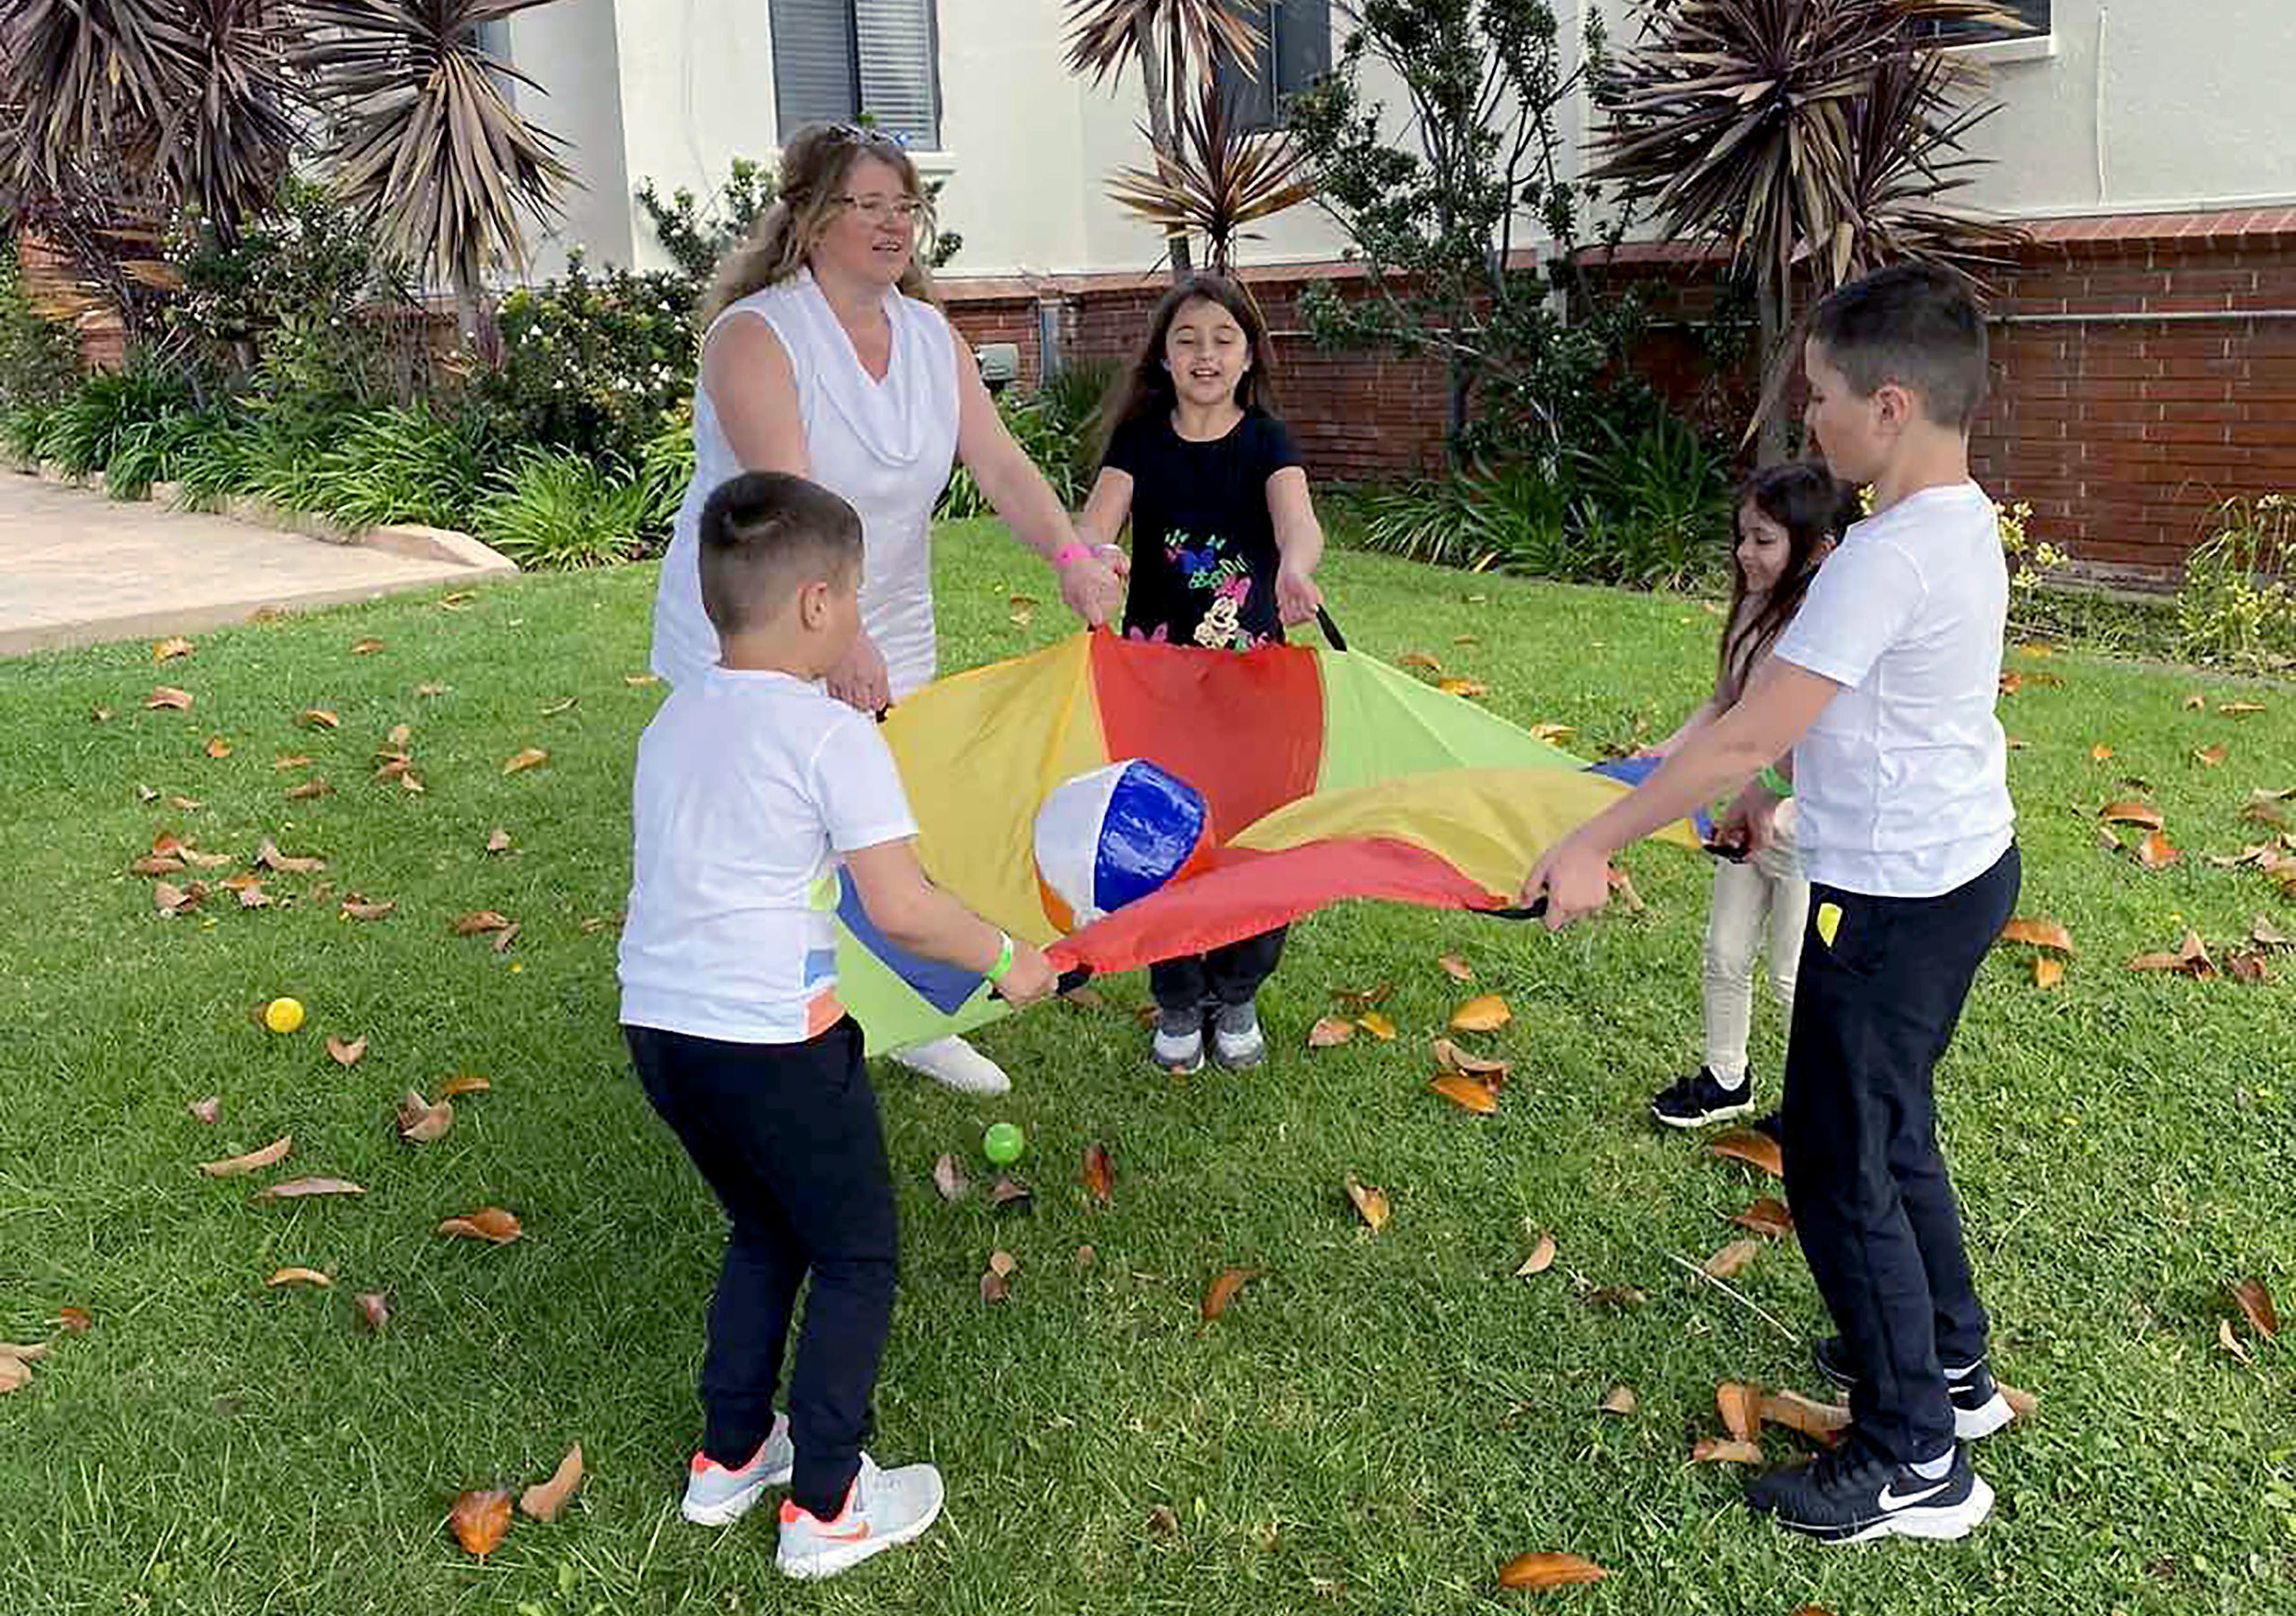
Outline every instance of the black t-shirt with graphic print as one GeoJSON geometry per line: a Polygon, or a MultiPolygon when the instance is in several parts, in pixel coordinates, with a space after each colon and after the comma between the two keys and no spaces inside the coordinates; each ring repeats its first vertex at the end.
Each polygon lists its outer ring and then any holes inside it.
{"type": "Polygon", "coordinates": [[[1204,443],[1182,439],[1166,414],[1126,422],[1113,434],[1103,465],[1131,475],[1132,569],[1124,622],[1126,636],[1239,650],[1283,637],[1274,586],[1280,563],[1265,486],[1275,472],[1301,464],[1296,447],[1281,421],[1255,409],[1222,438],[1204,443]]]}

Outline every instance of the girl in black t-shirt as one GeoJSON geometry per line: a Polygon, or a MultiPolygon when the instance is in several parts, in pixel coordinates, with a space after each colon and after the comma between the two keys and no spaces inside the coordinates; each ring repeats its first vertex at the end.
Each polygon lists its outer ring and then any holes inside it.
{"type": "MultiPolygon", "coordinates": [[[[1283,640],[1285,627],[1313,619],[1323,600],[1313,579],[1325,543],[1294,443],[1272,412],[1267,331],[1258,308],[1241,286],[1223,276],[1199,274],[1178,285],[1159,304],[1144,343],[1115,394],[1102,466],[1077,528],[1086,543],[1111,544],[1129,519],[1133,538],[1124,631],[1130,638],[1223,650],[1248,650],[1283,640]]],[[[1266,1053],[1256,1011],[1256,992],[1275,968],[1284,936],[1282,929],[1203,955],[1152,967],[1150,982],[1160,1010],[1152,1054],[1159,1066],[1178,1073],[1200,1069],[1209,1027],[1213,1058],[1231,1069],[1258,1064],[1266,1053]]]]}

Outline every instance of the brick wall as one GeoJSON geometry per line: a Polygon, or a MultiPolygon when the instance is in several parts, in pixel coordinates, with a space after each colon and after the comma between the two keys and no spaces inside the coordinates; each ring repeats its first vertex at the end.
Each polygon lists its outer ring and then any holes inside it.
{"type": "MultiPolygon", "coordinates": [[[[2170,586],[2213,507],[2228,496],[2296,491],[2296,209],[2043,221],[1994,303],[1995,390],[1972,439],[1975,473],[1999,498],[2033,505],[2033,534],[2070,552],[2081,571],[2106,582],[2170,586]]],[[[1371,354],[1318,352],[1300,331],[1296,300],[1313,280],[1357,281],[1352,266],[1323,265],[1248,272],[1275,334],[1280,404],[1318,479],[1389,478],[1439,465],[1446,402],[1439,367],[1371,354]]],[[[1716,373],[1706,336],[1717,307],[1717,267],[1711,256],[1674,243],[1627,248],[1604,272],[1638,288],[1655,319],[1636,363],[1676,405],[1710,431],[1735,436],[1753,401],[1751,376],[1716,373]]],[[[1136,343],[1164,283],[1161,277],[1075,276],[1034,283],[944,282],[952,317],[973,341],[1021,341],[1024,378],[1037,376],[1036,303],[1057,304],[1066,353],[1120,358],[1136,343]]]]}

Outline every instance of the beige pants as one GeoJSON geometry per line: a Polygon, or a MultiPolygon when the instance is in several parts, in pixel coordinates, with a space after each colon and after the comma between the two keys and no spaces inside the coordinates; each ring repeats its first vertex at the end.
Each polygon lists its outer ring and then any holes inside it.
{"type": "Polygon", "coordinates": [[[1747,1070],[1754,969],[1758,953],[1766,951],[1770,985],[1788,1026],[1809,898],[1809,884],[1801,873],[1795,841],[1795,805],[1790,799],[1779,805],[1777,816],[1778,840],[1743,864],[1717,860],[1703,960],[1704,1065],[1726,1087],[1739,1084],[1747,1070]]]}

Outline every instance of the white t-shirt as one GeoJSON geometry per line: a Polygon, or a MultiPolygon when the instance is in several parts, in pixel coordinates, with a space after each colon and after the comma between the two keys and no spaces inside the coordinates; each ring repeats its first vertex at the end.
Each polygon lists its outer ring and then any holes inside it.
{"type": "Polygon", "coordinates": [[[2005,782],[2005,737],[1995,716],[2006,610],[2008,581],[1992,502],[1974,482],[1924,490],[1853,527],[1821,569],[1774,655],[1843,686],[1795,749],[1795,786],[1802,864],[1812,881],[1866,895],[1929,898],[1952,891],[1989,868],[2011,845],[2014,815],[2005,782]]]}
{"type": "Polygon", "coordinates": [[[634,790],[633,882],[619,953],[622,1022],[751,1045],[799,1043],[824,1032],[846,1013],[835,993],[839,856],[918,834],[891,752],[871,720],[794,675],[715,667],[678,685],[646,729],[639,746],[634,790]]]}

